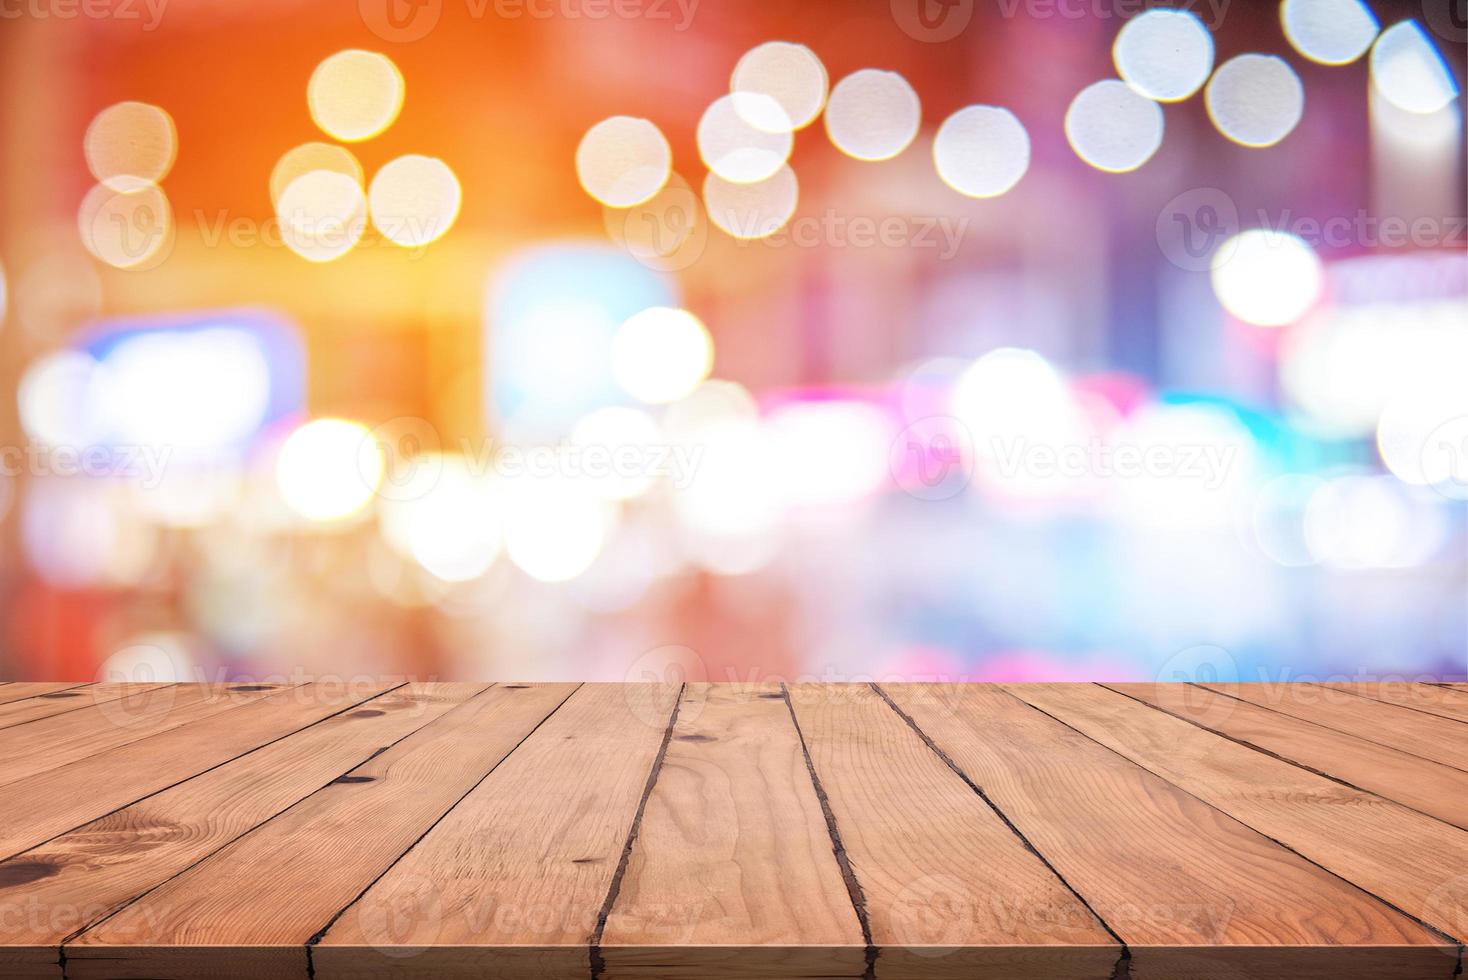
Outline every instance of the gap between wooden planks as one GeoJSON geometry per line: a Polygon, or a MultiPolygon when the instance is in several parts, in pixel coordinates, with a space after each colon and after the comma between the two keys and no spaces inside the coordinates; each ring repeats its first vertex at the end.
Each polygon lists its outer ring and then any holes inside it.
{"type": "Polygon", "coordinates": [[[22,977],[443,976],[662,978],[727,977],[1445,977],[1458,971],[1468,919],[1468,776],[1443,749],[1463,736],[1458,689],[1393,686],[955,685],[414,685],[367,688],[180,689],[160,708],[157,689],[94,692],[72,711],[25,704],[65,685],[3,703],[17,723],[0,731],[4,851],[0,863],[0,975],[22,977]],[[43,753],[49,735],[68,748],[53,760],[43,753]]]}

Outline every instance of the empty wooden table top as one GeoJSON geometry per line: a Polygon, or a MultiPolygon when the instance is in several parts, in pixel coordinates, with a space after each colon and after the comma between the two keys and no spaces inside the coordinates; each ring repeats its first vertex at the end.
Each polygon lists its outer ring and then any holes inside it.
{"type": "Polygon", "coordinates": [[[832,978],[1450,978],[1460,974],[1468,923],[1468,688],[1423,683],[1202,685],[360,684],[101,685],[0,683],[0,977],[163,977],[832,978]]]}

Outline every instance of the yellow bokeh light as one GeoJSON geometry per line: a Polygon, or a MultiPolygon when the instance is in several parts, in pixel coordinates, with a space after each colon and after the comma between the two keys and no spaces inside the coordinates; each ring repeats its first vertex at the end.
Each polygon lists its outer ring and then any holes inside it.
{"type": "Polygon", "coordinates": [[[137,270],[151,268],[166,259],[172,248],[175,232],[171,207],[165,194],[155,184],[142,184],[127,192],[117,191],[104,184],[97,184],[85,195],[78,212],[78,228],[83,245],[95,258],[115,268],[137,270]]]}
{"type": "Polygon", "coordinates": [[[1391,104],[1407,112],[1422,114],[1435,113],[1452,104],[1459,94],[1458,84],[1427,33],[1413,20],[1398,22],[1381,33],[1372,46],[1370,60],[1371,79],[1374,86],[1391,104]]]}
{"type": "Polygon", "coordinates": [[[1158,104],[1117,79],[1106,79],[1084,88],[1072,101],[1063,120],[1066,137],[1074,152],[1089,165],[1105,172],[1120,173],[1135,170],[1148,161],[1161,145],[1164,131],[1164,116],[1158,104]]]}
{"type": "Polygon", "coordinates": [[[297,514],[316,523],[341,521],[357,514],[371,501],[381,481],[384,469],[382,450],[370,431],[360,424],[340,419],[326,418],[307,423],[294,431],[281,446],[276,465],[276,481],[284,502],[297,514]]]}
{"type": "Polygon", "coordinates": [[[443,582],[464,582],[480,577],[492,566],[501,549],[502,532],[499,496],[489,476],[476,470],[463,455],[431,453],[413,457],[406,471],[406,479],[392,487],[390,495],[386,488],[379,506],[379,527],[386,542],[401,555],[410,558],[435,577],[443,582]]]}
{"type": "Polygon", "coordinates": [[[360,141],[376,136],[388,128],[397,117],[403,105],[405,89],[403,77],[393,62],[384,55],[350,48],[324,59],[313,72],[307,87],[308,106],[313,120],[328,135],[346,142],[360,141]]]}
{"type": "Polygon", "coordinates": [[[17,403],[21,428],[30,439],[45,445],[86,445],[105,436],[110,429],[113,403],[107,370],[91,356],[80,351],[63,349],[43,355],[27,366],[21,376],[17,389],[17,403]]]}
{"type": "Polygon", "coordinates": [[[283,190],[277,203],[277,212],[283,242],[300,256],[314,262],[330,261],[348,252],[361,239],[367,221],[367,203],[360,184],[351,177],[334,171],[318,170],[297,177],[283,190]]]}
{"type": "Polygon", "coordinates": [[[991,106],[970,106],[956,112],[943,123],[934,139],[933,152],[936,170],[943,181],[959,193],[978,198],[996,197],[1010,190],[1026,173],[1030,160],[1030,141],[1023,126],[1009,110],[991,106]]]}
{"type": "Polygon", "coordinates": [[[457,219],[462,199],[460,184],[451,168],[440,159],[418,155],[406,155],[393,160],[383,166],[374,177],[368,191],[368,200],[373,225],[387,238],[397,244],[409,247],[426,245],[444,235],[457,219]]]}
{"type": "Polygon", "coordinates": [[[347,148],[323,142],[309,142],[292,148],[282,155],[271,172],[269,184],[272,203],[278,206],[280,196],[294,179],[316,170],[331,171],[350,177],[360,185],[364,180],[364,172],[360,163],[347,148]]]}
{"type": "Polygon", "coordinates": [[[1294,49],[1310,60],[1329,65],[1340,65],[1353,62],[1368,50],[1379,32],[1379,21],[1362,0],[1282,0],[1280,13],[1283,30],[1294,49]]]}
{"type": "Polygon", "coordinates": [[[1211,281],[1216,296],[1225,309],[1242,321],[1259,326],[1282,326],[1298,320],[1315,304],[1325,284],[1321,260],[1307,242],[1288,232],[1252,229],[1234,236],[1220,245],[1211,262],[1211,281]]]}
{"type": "Polygon", "coordinates": [[[172,118],[159,107],[141,102],[129,101],[115,104],[99,112],[90,123],[82,141],[88,168],[97,179],[114,191],[131,191],[161,181],[171,169],[177,154],[177,134],[172,118]]]}
{"type": "Polygon", "coordinates": [[[665,307],[652,307],[631,316],[618,328],[612,342],[612,373],[619,385],[632,396],[645,403],[658,404],[673,402],[687,395],[708,377],[713,363],[713,341],[701,320],[688,311],[665,307]]]}
{"type": "Polygon", "coordinates": [[[614,116],[597,123],[588,130],[578,145],[575,162],[579,182],[587,193],[602,204],[623,208],[635,206],[648,200],[660,191],[671,175],[671,147],[657,126],[648,120],[626,116],[614,116]]]}
{"type": "Polygon", "coordinates": [[[1231,59],[1216,70],[1205,91],[1205,101],[1208,114],[1221,134],[1240,145],[1251,147],[1267,147],[1276,144],[1291,132],[1301,119],[1304,107],[1304,89],[1298,75],[1282,58],[1250,52],[1231,59]]]}
{"type": "Polygon", "coordinates": [[[794,214],[798,201],[798,183],[794,172],[787,164],[767,180],[756,183],[735,183],[724,180],[712,172],[707,175],[704,184],[704,206],[710,221],[731,236],[741,239],[757,239],[773,235],[786,225],[794,214]]]}
{"type": "Polygon", "coordinates": [[[595,494],[605,499],[617,500],[633,498],[646,493],[653,485],[655,476],[644,463],[625,468],[617,464],[627,456],[642,461],[651,460],[660,446],[666,445],[666,440],[656,421],[644,410],[623,406],[605,406],[584,416],[576,423],[571,434],[571,443],[583,451],[585,460],[595,453],[615,461],[602,472],[588,466],[585,478],[595,494]]]}
{"type": "Polygon", "coordinates": [[[594,494],[586,483],[563,476],[533,477],[526,475],[508,481],[506,497],[505,548],[512,562],[533,579],[548,583],[570,581],[585,572],[597,558],[614,526],[616,512],[594,494]]]}
{"type": "Polygon", "coordinates": [[[701,118],[697,128],[697,142],[701,158],[708,168],[725,180],[742,183],[756,182],[770,178],[788,159],[793,146],[793,138],[786,113],[773,98],[757,93],[737,93],[721,97],[711,104],[701,118]],[[758,126],[750,122],[757,119],[762,121],[758,126]]]}
{"type": "Polygon", "coordinates": [[[1214,46],[1211,33],[1195,14],[1184,10],[1157,9],[1148,11],[1128,20],[1119,33],[1113,45],[1113,59],[1120,77],[1138,93],[1161,102],[1179,101],[1190,97],[1206,82],[1214,63],[1214,46]]]}
{"type": "Polygon", "coordinates": [[[830,141],[842,152],[858,160],[877,161],[895,157],[909,145],[917,134],[921,119],[920,101],[912,86],[898,73],[876,69],[863,69],[845,77],[832,89],[826,109],[825,122],[830,141]]]}
{"type": "MultiPolygon", "coordinates": [[[[828,75],[821,60],[807,46],[781,41],[772,41],[753,48],[742,57],[734,69],[731,81],[731,92],[760,94],[773,99],[783,112],[783,117],[749,115],[748,122],[760,129],[773,126],[797,130],[809,125],[820,113],[825,104],[829,83],[828,75]]],[[[744,105],[736,103],[736,108],[744,109],[744,105]]]]}

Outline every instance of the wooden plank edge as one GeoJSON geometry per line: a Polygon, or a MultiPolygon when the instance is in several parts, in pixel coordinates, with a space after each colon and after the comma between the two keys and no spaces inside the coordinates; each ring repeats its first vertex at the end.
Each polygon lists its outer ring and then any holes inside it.
{"type": "MultiPolygon", "coordinates": [[[[1460,947],[1342,946],[1135,946],[1120,965],[1112,946],[881,947],[870,964],[864,947],[767,947],[721,946],[602,947],[606,980],[805,980],[870,977],[874,980],[969,980],[976,976],[1069,980],[1106,980],[1120,975],[1140,980],[1181,980],[1200,977],[1248,977],[1252,980],[1448,980],[1458,974],[1460,947]]],[[[443,980],[477,980],[488,975],[503,980],[579,980],[591,974],[590,946],[441,946],[419,947],[347,946],[316,947],[292,946],[165,946],[94,950],[65,959],[68,980],[209,980],[222,976],[245,980],[308,977],[318,980],[386,980],[433,977],[443,980]]],[[[0,960],[7,977],[61,976],[54,950],[35,950],[37,964],[50,972],[26,972],[24,960],[0,960]]]]}
{"type": "Polygon", "coordinates": [[[591,980],[599,980],[606,967],[600,949],[607,923],[620,891],[643,820],[648,802],[654,790],[663,766],[687,689],[687,683],[680,683],[659,748],[651,764],[647,778],[606,896],[599,910],[595,926],[587,948],[591,980]]]}

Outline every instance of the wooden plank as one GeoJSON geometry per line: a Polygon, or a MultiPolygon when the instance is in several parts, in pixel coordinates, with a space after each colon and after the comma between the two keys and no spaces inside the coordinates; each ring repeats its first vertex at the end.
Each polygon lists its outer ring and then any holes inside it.
{"type": "Polygon", "coordinates": [[[172,685],[115,701],[102,703],[26,725],[0,731],[0,787],[72,763],[108,749],[128,744],[255,701],[287,688],[281,684],[172,685]]]}
{"type": "Polygon", "coordinates": [[[1467,922],[1462,914],[1468,899],[1468,835],[1462,830],[1373,795],[1346,786],[1228,740],[1099,685],[1007,685],[1009,691],[1278,842],[1461,943],[1467,922]]]}
{"type": "Polygon", "coordinates": [[[1321,683],[1317,686],[1354,696],[1371,699],[1401,706],[1461,722],[1468,722],[1468,695],[1462,692],[1427,684],[1411,682],[1377,682],[1373,683],[1321,683]]]}
{"type": "Polygon", "coordinates": [[[154,684],[123,682],[109,682],[82,686],[0,705],[0,730],[103,703],[131,697],[170,686],[162,683],[154,684]]]}
{"type": "Polygon", "coordinates": [[[977,793],[955,774],[877,693],[867,686],[809,684],[790,688],[790,698],[815,777],[823,790],[837,836],[850,863],[876,954],[876,976],[950,977],[997,974],[1007,977],[1108,977],[1119,962],[1122,949],[1097,918],[977,793]]]}
{"type": "Polygon", "coordinates": [[[61,978],[57,953],[65,940],[248,831],[462,702],[453,685],[413,684],[365,701],[360,709],[344,711],[54,839],[0,864],[0,975],[19,978],[61,978]]]}
{"type": "Polygon", "coordinates": [[[620,864],[654,765],[667,741],[679,697],[679,687],[660,684],[585,684],[332,925],[311,952],[316,980],[388,976],[448,978],[590,976],[590,944],[620,864]]]}
{"type": "Polygon", "coordinates": [[[987,686],[897,684],[884,688],[888,696],[1009,819],[1129,948],[1131,976],[1195,976],[1228,967],[1241,977],[1328,980],[1339,976],[1448,977],[1452,971],[1441,938],[1363,892],[1000,689],[987,686]],[[1316,956],[1328,947],[1349,947],[1351,969],[1344,974],[1341,955],[1316,956]]]}
{"type": "Polygon", "coordinates": [[[1405,805],[1468,830],[1468,773],[1404,752],[1189,684],[1109,684],[1103,685],[1213,731],[1405,805]]]}
{"type": "Polygon", "coordinates": [[[308,974],[306,943],[393,864],[575,690],[574,683],[527,686],[442,685],[443,696],[463,703],[81,934],[65,945],[68,978],[195,977],[200,963],[238,978],[308,974]]]}
{"type": "MultiPolygon", "coordinates": [[[[5,800],[7,820],[0,824],[0,859],[7,858],[133,802],[401,685],[315,683],[285,689],[153,736],[114,747],[69,764],[12,783],[0,790],[5,800]]],[[[25,728],[40,727],[62,719],[49,719],[25,728]]]]}
{"type": "Polygon", "coordinates": [[[865,942],[791,718],[778,684],[734,685],[690,684],[599,946],[606,979],[700,975],[732,978],[861,976],[865,968],[865,942]]]}
{"type": "Polygon", "coordinates": [[[0,689],[0,704],[5,704],[25,699],[69,690],[86,686],[86,682],[6,682],[0,689]]]}
{"type": "Polygon", "coordinates": [[[1395,705],[1388,704],[1309,684],[1212,683],[1201,686],[1286,714],[1456,768],[1468,770],[1468,727],[1395,705]]]}

